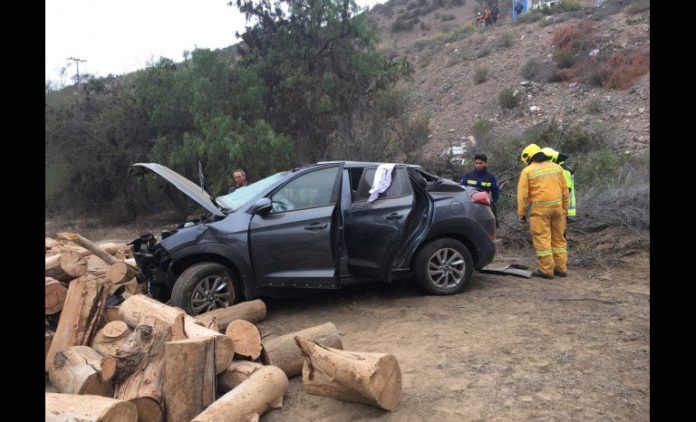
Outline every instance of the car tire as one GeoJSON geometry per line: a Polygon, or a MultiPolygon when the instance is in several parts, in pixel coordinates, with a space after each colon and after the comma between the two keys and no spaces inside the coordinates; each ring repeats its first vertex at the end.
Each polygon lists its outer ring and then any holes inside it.
{"type": "Polygon", "coordinates": [[[414,262],[414,271],[415,279],[420,288],[428,294],[437,295],[446,295],[461,292],[469,283],[473,273],[473,259],[467,247],[459,241],[451,238],[441,238],[425,245],[416,254],[414,262]]]}
{"type": "Polygon", "coordinates": [[[182,308],[189,315],[197,315],[215,309],[224,308],[233,304],[239,300],[238,285],[233,273],[229,268],[222,264],[210,262],[204,262],[195,264],[187,268],[178,278],[173,287],[171,295],[171,305],[182,308]]]}

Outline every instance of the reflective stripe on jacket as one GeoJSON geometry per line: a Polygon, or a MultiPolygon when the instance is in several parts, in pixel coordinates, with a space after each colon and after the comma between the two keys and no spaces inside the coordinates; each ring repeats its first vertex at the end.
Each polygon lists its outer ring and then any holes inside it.
{"type": "Polygon", "coordinates": [[[567,183],[563,173],[563,169],[557,164],[547,161],[539,163],[533,162],[524,168],[520,175],[517,188],[517,210],[518,216],[524,216],[529,205],[536,206],[551,207],[560,206],[567,211],[569,200],[569,192],[567,183]]]}

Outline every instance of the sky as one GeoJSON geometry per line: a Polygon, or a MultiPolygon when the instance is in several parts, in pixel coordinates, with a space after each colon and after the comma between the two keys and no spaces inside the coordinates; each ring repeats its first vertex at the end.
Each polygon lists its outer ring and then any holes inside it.
{"type": "MultiPolygon", "coordinates": [[[[78,67],[81,74],[88,73],[101,78],[110,74],[118,75],[142,69],[155,62],[161,57],[167,57],[177,62],[183,60],[183,52],[201,48],[213,49],[226,47],[237,43],[235,31],[243,32],[246,22],[235,6],[227,6],[227,0],[46,0],[46,32],[45,79],[64,84],[69,84],[78,67]],[[64,78],[60,73],[62,68],[66,68],[64,78]],[[68,58],[80,59],[78,63],[68,58]]],[[[386,0],[356,0],[360,6],[373,6],[386,0]]]]}

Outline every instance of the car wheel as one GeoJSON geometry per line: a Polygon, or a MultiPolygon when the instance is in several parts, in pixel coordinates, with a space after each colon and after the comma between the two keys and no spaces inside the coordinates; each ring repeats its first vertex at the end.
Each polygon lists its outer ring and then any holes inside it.
{"type": "Polygon", "coordinates": [[[472,256],[464,244],[452,238],[442,238],[425,245],[417,254],[414,262],[415,278],[420,287],[428,294],[445,295],[462,291],[469,282],[472,276],[473,266],[472,256]]]}
{"type": "Polygon", "coordinates": [[[173,287],[171,297],[171,304],[181,308],[190,315],[196,315],[216,309],[228,307],[235,303],[238,299],[236,282],[232,272],[225,265],[209,262],[194,264],[185,270],[178,278],[173,287]]]}

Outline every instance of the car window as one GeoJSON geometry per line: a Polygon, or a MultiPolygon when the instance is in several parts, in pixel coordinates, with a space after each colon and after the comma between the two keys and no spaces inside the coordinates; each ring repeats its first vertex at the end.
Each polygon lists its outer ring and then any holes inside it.
{"type": "Polygon", "coordinates": [[[216,198],[216,202],[227,210],[231,211],[235,211],[243,205],[256,197],[279,180],[286,176],[289,172],[280,172],[273,175],[243,187],[241,187],[230,193],[216,198]]]}
{"type": "Polygon", "coordinates": [[[338,167],[330,167],[305,174],[291,181],[271,196],[273,213],[283,212],[329,205],[336,201],[333,198],[333,192],[338,171],[338,167]]]}
{"type": "MultiPolygon", "coordinates": [[[[386,191],[379,195],[378,199],[394,198],[404,196],[412,193],[412,187],[408,175],[404,168],[396,167],[392,173],[392,181],[390,186],[386,191]]],[[[354,202],[367,200],[369,196],[369,190],[371,189],[375,174],[377,168],[368,168],[363,172],[363,176],[359,182],[354,202]]]]}

